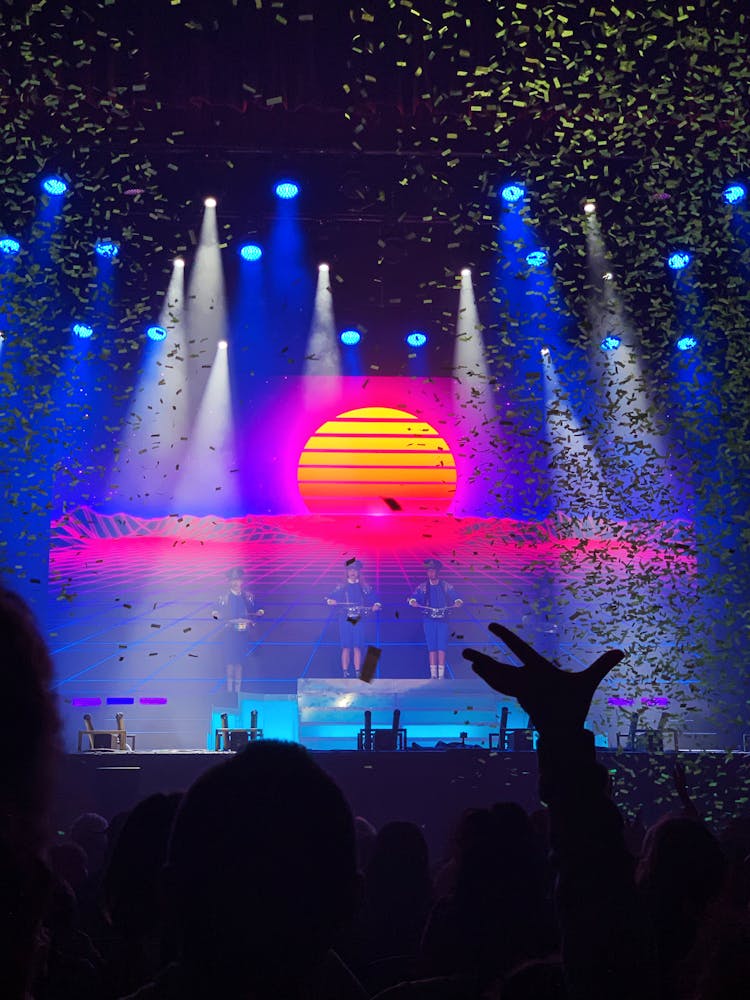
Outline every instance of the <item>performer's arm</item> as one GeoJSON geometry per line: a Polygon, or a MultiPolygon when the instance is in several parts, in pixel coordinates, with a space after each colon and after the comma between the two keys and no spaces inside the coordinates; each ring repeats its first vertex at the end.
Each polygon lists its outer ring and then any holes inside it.
{"type": "Polygon", "coordinates": [[[371,585],[365,585],[363,588],[363,604],[369,605],[371,611],[376,612],[382,609],[382,605],[378,596],[371,585]]]}

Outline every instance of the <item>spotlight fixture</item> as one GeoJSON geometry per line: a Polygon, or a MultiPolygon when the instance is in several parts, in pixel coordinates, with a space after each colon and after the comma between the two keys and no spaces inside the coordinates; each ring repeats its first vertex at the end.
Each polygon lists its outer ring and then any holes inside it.
{"type": "Polygon", "coordinates": [[[148,326],[146,331],[148,338],[155,342],[162,341],[167,338],[167,330],[163,327],[158,325],[148,326]]]}
{"type": "Polygon", "coordinates": [[[545,250],[536,250],[527,254],[525,259],[527,264],[532,267],[542,267],[548,262],[548,256],[545,250]]]}
{"type": "Polygon", "coordinates": [[[583,206],[583,210],[585,214],[590,215],[596,212],[596,201],[592,198],[587,198],[584,202],[583,206]]]}
{"type": "Polygon", "coordinates": [[[330,270],[329,264],[324,262],[319,264],[318,269],[318,270],[322,272],[326,272],[330,270]]]}
{"type": "Polygon", "coordinates": [[[468,268],[463,268],[460,273],[462,277],[466,278],[467,277],[471,277],[472,273],[471,269],[467,267],[468,268]]]}
{"type": "Polygon", "coordinates": [[[71,327],[72,334],[81,339],[88,339],[92,337],[93,333],[93,327],[88,324],[80,322],[74,322],[71,327]]]}
{"type": "Polygon", "coordinates": [[[547,346],[543,346],[540,351],[541,357],[546,360],[550,355],[550,350],[547,346]]]}
{"type": "Polygon", "coordinates": [[[254,262],[260,260],[263,254],[262,248],[256,244],[246,243],[239,248],[239,254],[242,259],[248,262],[254,262]]]}
{"type": "Polygon", "coordinates": [[[501,198],[508,204],[513,204],[523,199],[525,195],[525,189],[520,183],[511,183],[501,188],[501,198]]]}
{"type": "Polygon", "coordinates": [[[10,256],[14,256],[20,252],[21,246],[19,241],[12,237],[6,236],[0,238],[0,253],[10,256]]]}
{"type": "Polygon", "coordinates": [[[226,350],[228,346],[228,342],[226,340],[222,339],[217,342],[217,347],[222,350],[226,350]]]}
{"type": "Polygon", "coordinates": [[[616,350],[621,345],[621,339],[617,336],[612,334],[608,334],[603,339],[600,346],[602,351],[609,352],[616,350]]]}
{"type": "Polygon", "coordinates": [[[691,256],[689,252],[682,250],[678,250],[670,253],[667,259],[667,266],[672,270],[681,270],[688,266],[691,260],[691,256]]]}
{"type": "Polygon", "coordinates": [[[744,200],[747,194],[747,190],[744,184],[737,182],[733,182],[726,187],[722,194],[724,201],[730,205],[736,204],[744,200]]]}
{"type": "Polygon", "coordinates": [[[105,259],[114,260],[119,254],[119,247],[117,243],[109,239],[102,239],[97,241],[94,248],[97,255],[105,259]]]}
{"type": "Polygon", "coordinates": [[[205,208],[213,209],[217,207],[217,200],[214,196],[209,196],[204,199],[204,204],[205,208]]]}
{"type": "Polygon", "coordinates": [[[183,258],[178,257],[173,260],[173,266],[176,268],[181,269],[185,267],[185,262],[183,258]]]}
{"type": "Polygon", "coordinates": [[[406,338],[406,342],[410,347],[417,348],[423,347],[426,343],[428,338],[423,332],[414,330],[406,338]]]}
{"type": "Polygon", "coordinates": [[[614,274],[610,271],[606,271],[608,272],[604,272],[602,276],[602,280],[607,281],[613,281],[614,279],[614,274]]]}
{"type": "Polygon", "coordinates": [[[275,186],[275,193],[278,198],[282,200],[291,200],[297,197],[300,191],[299,185],[293,181],[288,180],[279,182],[275,186]]]}
{"type": "Polygon", "coordinates": [[[51,175],[42,180],[42,188],[48,195],[55,196],[61,196],[68,190],[68,184],[64,179],[57,175],[51,175]]]}
{"type": "Polygon", "coordinates": [[[676,345],[680,351],[688,351],[694,349],[698,343],[697,338],[691,335],[684,335],[677,340],[676,345]]]}
{"type": "Polygon", "coordinates": [[[355,329],[346,329],[340,335],[341,343],[347,346],[354,346],[359,343],[361,339],[361,335],[359,331],[355,329]]]}

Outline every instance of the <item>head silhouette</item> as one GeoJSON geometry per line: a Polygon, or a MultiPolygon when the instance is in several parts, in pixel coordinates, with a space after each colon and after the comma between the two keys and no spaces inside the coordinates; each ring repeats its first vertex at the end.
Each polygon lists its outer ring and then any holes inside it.
{"type": "Polygon", "coordinates": [[[272,741],[260,741],[200,777],[187,792],[176,816],[169,848],[166,881],[182,952],[183,965],[194,970],[196,983],[222,980],[229,989],[232,976],[241,975],[244,989],[281,995],[303,980],[327,952],[336,932],[355,909],[358,893],[354,825],[351,811],[339,788],[300,745],[272,741]]]}

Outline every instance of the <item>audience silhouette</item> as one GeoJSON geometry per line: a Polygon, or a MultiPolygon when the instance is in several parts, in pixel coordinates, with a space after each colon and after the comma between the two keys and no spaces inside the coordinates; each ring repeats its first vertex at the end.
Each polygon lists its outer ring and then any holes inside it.
{"type": "Polygon", "coordinates": [[[52,894],[53,878],[43,858],[49,837],[48,819],[53,776],[59,749],[59,721],[54,698],[51,693],[52,665],[44,642],[27,605],[15,594],[0,586],[0,665],[3,696],[3,724],[0,728],[0,749],[3,765],[0,775],[0,972],[3,996],[10,1000],[26,997],[39,959],[38,938],[45,909],[52,894]]]}
{"type": "Polygon", "coordinates": [[[489,627],[522,664],[516,667],[469,648],[464,653],[477,675],[498,692],[515,697],[538,731],[537,753],[542,810],[531,817],[510,801],[467,811],[459,823],[448,864],[433,878],[423,832],[413,823],[394,821],[377,831],[361,816],[356,822],[341,790],[300,745],[261,740],[204,773],[184,794],[153,795],[114,822],[86,813],[73,823],[67,840],[50,843],[48,817],[59,734],[49,655],[27,607],[18,597],[0,588],[0,643],[9,710],[2,737],[6,765],[0,778],[0,968],[3,996],[15,1000],[112,1000],[129,995],[145,1000],[196,999],[218,994],[243,1000],[337,1000],[419,998],[495,1000],[733,1000],[745,994],[750,975],[750,836],[747,822],[733,821],[719,838],[703,824],[687,792],[685,771],[678,766],[674,775],[683,814],[663,816],[643,837],[624,827],[584,722],[597,686],[624,654],[611,649],[580,673],[565,673],[501,624],[489,627]]]}

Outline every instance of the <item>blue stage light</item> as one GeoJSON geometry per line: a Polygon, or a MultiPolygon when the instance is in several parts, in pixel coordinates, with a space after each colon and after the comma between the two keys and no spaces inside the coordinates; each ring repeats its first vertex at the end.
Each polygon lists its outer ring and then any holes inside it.
{"type": "Polygon", "coordinates": [[[735,182],[727,186],[723,192],[723,198],[726,203],[732,205],[740,202],[745,199],[747,192],[745,185],[735,182]]]}
{"type": "Polygon", "coordinates": [[[109,239],[103,239],[97,241],[95,245],[95,252],[102,258],[113,260],[119,255],[119,245],[115,242],[109,239]]]}
{"type": "Polygon", "coordinates": [[[686,251],[673,251],[667,258],[667,266],[673,270],[680,270],[685,268],[691,262],[691,255],[686,251]]]}
{"type": "Polygon", "coordinates": [[[621,342],[620,338],[612,334],[608,334],[602,341],[600,346],[602,350],[607,352],[616,350],[620,346],[621,342]]]}
{"type": "Polygon", "coordinates": [[[423,332],[417,331],[413,331],[406,337],[406,341],[409,346],[415,348],[420,348],[426,343],[428,338],[423,332]]]}
{"type": "Polygon", "coordinates": [[[45,192],[52,196],[61,196],[67,191],[68,185],[62,178],[56,175],[52,175],[45,178],[42,183],[42,187],[45,192]]]}
{"type": "Polygon", "coordinates": [[[698,343],[697,339],[691,335],[685,335],[677,340],[676,346],[681,351],[688,351],[694,349],[698,343]]]}
{"type": "Polygon", "coordinates": [[[21,248],[20,242],[12,237],[6,236],[1,238],[0,239],[0,252],[9,256],[13,256],[19,253],[21,248]]]}
{"type": "Polygon", "coordinates": [[[249,262],[254,262],[260,260],[263,254],[262,248],[255,244],[248,243],[242,245],[239,250],[239,253],[242,259],[249,262]]]}
{"type": "Polygon", "coordinates": [[[296,198],[300,191],[298,184],[292,181],[284,181],[276,184],[275,189],[275,193],[277,197],[283,200],[290,200],[296,198]]]}
{"type": "Polygon", "coordinates": [[[513,204],[524,198],[525,194],[525,188],[521,185],[514,182],[503,187],[501,191],[501,196],[504,201],[509,204],[513,204]]]}
{"type": "Polygon", "coordinates": [[[163,341],[167,336],[167,330],[163,327],[156,325],[148,327],[146,333],[149,338],[154,341],[163,341]]]}
{"type": "Polygon", "coordinates": [[[547,263],[548,257],[547,253],[542,250],[535,250],[526,255],[526,263],[532,267],[542,267],[547,263]]]}
{"type": "Polygon", "coordinates": [[[359,343],[361,339],[361,334],[356,329],[348,329],[341,332],[340,339],[343,344],[347,346],[353,346],[359,343]]]}
{"type": "Polygon", "coordinates": [[[93,327],[88,324],[79,322],[72,323],[71,329],[73,334],[80,339],[89,339],[94,333],[93,327]]]}

